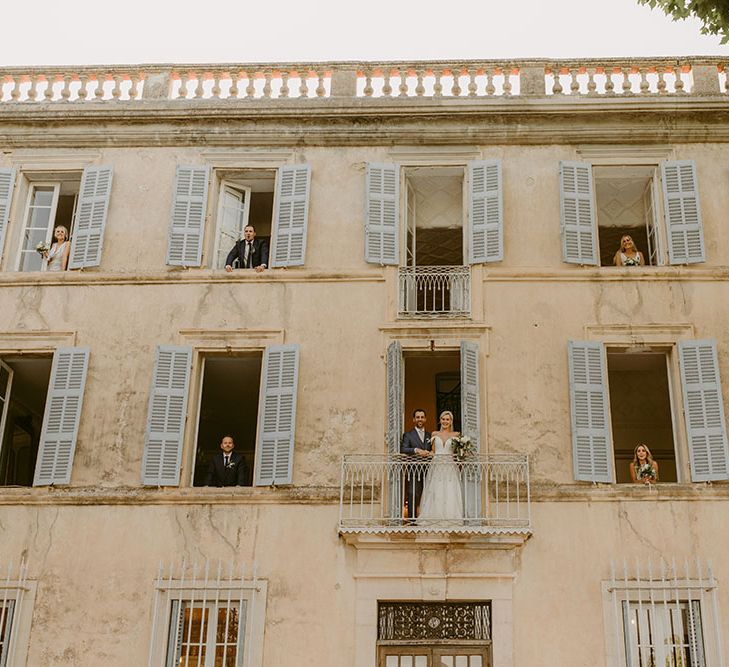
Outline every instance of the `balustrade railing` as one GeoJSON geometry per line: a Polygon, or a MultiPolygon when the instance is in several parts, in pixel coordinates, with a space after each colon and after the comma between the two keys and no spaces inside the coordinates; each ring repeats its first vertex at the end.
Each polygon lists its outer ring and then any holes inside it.
{"type": "Polygon", "coordinates": [[[529,471],[527,455],[476,455],[464,461],[441,461],[394,454],[390,455],[352,455],[343,457],[341,475],[339,532],[343,533],[456,532],[507,534],[512,533],[530,534],[531,530],[529,471]],[[450,480],[457,479],[462,508],[452,517],[418,517],[414,488],[418,485],[427,488],[428,474],[439,474],[435,468],[440,465],[451,465],[450,480]]]}
{"type": "Polygon", "coordinates": [[[729,93],[726,57],[691,57],[687,58],[657,58],[560,60],[391,62],[267,63],[220,64],[11,67],[0,69],[0,103],[133,102],[150,99],[174,101],[189,100],[267,100],[340,98],[400,100],[414,98],[510,99],[551,96],[599,97],[716,95],[729,93]]]}
{"type": "Polygon", "coordinates": [[[449,316],[468,316],[470,312],[470,266],[415,266],[413,267],[399,267],[399,316],[432,316],[436,317],[449,316]]]}

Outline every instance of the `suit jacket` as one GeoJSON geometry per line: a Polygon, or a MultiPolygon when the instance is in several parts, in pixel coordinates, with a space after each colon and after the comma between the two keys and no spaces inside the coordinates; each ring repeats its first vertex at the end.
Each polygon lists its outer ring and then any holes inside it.
{"type": "Polygon", "coordinates": [[[432,446],[430,441],[431,433],[427,431],[424,432],[425,442],[421,441],[419,436],[415,428],[403,434],[400,447],[400,452],[403,454],[412,455],[412,456],[416,455],[414,450],[417,448],[430,451],[432,446]]]}
{"type": "MultiPolygon", "coordinates": [[[[254,238],[252,245],[251,267],[255,268],[263,264],[268,266],[269,256],[268,242],[264,239],[254,238]]],[[[235,259],[239,259],[239,268],[248,268],[244,266],[245,249],[246,239],[239,239],[229,253],[226,259],[226,265],[232,266],[235,259]]]]}
{"type": "Polygon", "coordinates": [[[224,455],[222,450],[215,454],[210,462],[205,483],[206,486],[241,486],[245,485],[246,475],[246,466],[244,458],[240,453],[233,451],[230,456],[230,463],[228,469],[224,465],[224,455]]]}

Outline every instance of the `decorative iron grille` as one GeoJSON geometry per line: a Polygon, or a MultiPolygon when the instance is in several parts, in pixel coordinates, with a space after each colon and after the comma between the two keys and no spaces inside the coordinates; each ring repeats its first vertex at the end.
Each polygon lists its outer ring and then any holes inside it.
{"type": "Polygon", "coordinates": [[[412,602],[387,602],[379,601],[378,606],[378,639],[407,641],[420,640],[491,640],[491,606],[489,601],[477,602],[456,602],[434,603],[412,602]]]}

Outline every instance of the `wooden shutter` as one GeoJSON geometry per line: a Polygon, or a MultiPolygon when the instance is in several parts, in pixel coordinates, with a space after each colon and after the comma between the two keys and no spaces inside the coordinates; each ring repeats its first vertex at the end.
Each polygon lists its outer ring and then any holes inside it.
{"type": "Polygon", "coordinates": [[[72,269],[96,266],[100,265],[104,233],[107,217],[112,184],[113,168],[109,166],[89,167],[84,169],[75,215],[72,233],[71,247],[68,268],[72,269]]]}
{"type": "Polygon", "coordinates": [[[155,364],[149,402],[142,471],[142,483],[146,485],[161,486],[179,486],[181,456],[187,410],[189,380],[191,367],[192,351],[191,347],[159,345],[156,350],[155,364]]]}
{"type": "Polygon", "coordinates": [[[700,263],[705,261],[705,251],[702,219],[700,210],[697,179],[695,163],[692,159],[683,161],[668,161],[661,163],[662,182],[670,264],[700,263]]]}
{"type": "Polygon", "coordinates": [[[2,168],[0,170],[0,260],[3,255],[5,232],[8,222],[16,173],[14,169],[2,168]]]}
{"type": "Polygon", "coordinates": [[[399,170],[396,164],[379,164],[371,163],[367,165],[366,182],[365,248],[365,258],[367,262],[383,265],[399,265],[399,170]]]}
{"type": "Polygon", "coordinates": [[[201,266],[202,248],[207,202],[209,170],[206,166],[177,166],[166,263],[170,265],[189,266],[201,266]]]}
{"type": "Polygon", "coordinates": [[[469,162],[469,231],[470,235],[469,252],[469,264],[499,261],[503,260],[503,206],[501,161],[497,160],[469,162]]]}
{"type": "Polygon", "coordinates": [[[281,167],[278,174],[276,199],[277,203],[274,219],[273,244],[270,263],[272,267],[304,266],[307,236],[311,170],[308,164],[303,165],[285,166],[281,167]]]}
{"type": "Polygon", "coordinates": [[[69,484],[79,425],[88,366],[89,348],[66,347],[57,349],[54,354],[49,387],[46,402],[34,479],[34,485],[69,484]]]}
{"type": "Polygon", "coordinates": [[[299,360],[299,345],[277,345],[266,348],[263,361],[258,417],[256,453],[256,485],[261,486],[292,483],[299,360]]]}
{"type": "Polygon", "coordinates": [[[716,344],[713,340],[682,341],[678,344],[685,414],[692,480],[696,482],[729,479],[729,454],[716,344]]]}
{"type": "Polygon", "coordinates": [[[596,217],[594,211],[594,203],[592,168],[589,163],[562,161],[560,166],[561,230],[564,262],[586,265],[598,265],[596,217]]]}
{"type": "Polygon", "coordinates": [[[476,449],[480,449],[479,445],[480,435],[480,401],[479,378],[479,347],[477,343],[462,341],[460,350],[461,370],[461,431],[471,439],[476,449]]]}
{"type": "Polygon", "coordinates": [[[580,341],[569,341],[569,363],[574,475],[576,480],[611,483],[613,479],[613,460],[611,434],[609,420],[606,364],[602,344],[598,342],[580,341]]]}

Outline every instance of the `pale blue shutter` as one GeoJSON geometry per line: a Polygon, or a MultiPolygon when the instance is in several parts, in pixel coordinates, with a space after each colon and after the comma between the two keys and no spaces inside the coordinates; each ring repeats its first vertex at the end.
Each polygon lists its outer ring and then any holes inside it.
{"type": "Polygon", "coordinates": [[[207,202],[209,175],[209,168],[202,166],[178,166],[176,171],[166,264],[171,265],[188,266],[200,266],[202,258],[202,249],[207,202]]]}
{"type": "Polygon", "coordinates": [[[692,478],[694,482],[729,479],[729,454],[716,344],[714,340],[680,341],[678,345],[686,423],[692,478]]]}
{"type": "Polygon", "coordinates": [[[497,160],[469,162],[469,230],[470,234],[469,253],[469,263],[473,264],[499,261],[503,260],[503,206],[501,161],[497,160]]]}
{"type": "Polygon", "coordinates": [[[400,342],[394,341],[389,344],[387,351],[387,441],[390,464],[388,468],[389,491],[387,512],[389,517],[397,519],[402,517],[403,505],[403,482],[406,471],[400,467],[407,464],[398,463],[400,450],[400,442],[403,429],[403,372],[402,351],[400,342]]]}
{"type": "MultiPolygon", "coordinates": [[[[462,341],[460,349],[461,375],[461,432],[470,438],[476,451],[480,451],[480,416],[479,347],[477,343],[462,341]]],[[[477,519],[482,515],[481,508],[481,490],[483,478],[483,471],[478,463],[465,462],[461,465],[462,471],[464,512],[464,518],[469,519],[477,519]]]]}
{"type": "Polygon", "coordinates": [[[157,347],[149,405],[142,468],[142,483],[146,485],[161,486],[175,486],[179,485],[181,459],[187,408],[192,352],[190,347],[161,345],[157,347]]]}
{"type": "Polygon", "coordinates": [[[271,267],[304,266],[306,248],[311,170],[309,165],[305,165],[284,166],[279,169],[276,196],[277,205],[274,218],[273,235],[273,245],[270,262],[271,267]]]}
{"type": "Polygon", "coordinates": [[[366,182],[365,245],[365,258],[367,262],[383,265],[399,265],[399,170],[396,164],[379,164],[371,163],[367,165],[366,182]]]}
{"type": "Polygon", "coordinates": [[[88,366],[89,348],[68,347],[57,349],[54,354],[49,387],[47,396],[33,486],[57,484],[69,484],[79,425],[88,366]]]}
{"type": "Polygon", "coordinates": [[[72,233],[71,247],[68,268],[72,269],[98,266],[100,262],[112,184],[113,170],[109,165],[98,167],[88,167],[84,169],[75,215],[72,233]]]}
{"type": "Polygon", "coordinates": [[[574,474],[576,480],[611,483],[613,479],[613,468],[612,445],[609,420],[606,364],[601,343],[586,341],[569,341],[569,365],[574,474]]]}
{"type": "Polygon", "coordinates": [[[2,168],[0,171],[0,260],[3,255],[5,232],[8,222],[16,173],[14,169],[2,168]]]}
{"type": "Polygon", "coordinates": [[[691,160],[669,161],[661,163],[662,181],[670,263],[675,264],[699,263],[705,261],[705,254],[702,219],[699,202],[698,187],[695,163],[691,160]]]}
{"type": "Polygon", "coordinates": [[[586,265],[598,265],[596,219],[594,211],[592,168],[589,163],[562,161],[560,165],[561,232],[564,262],[586,265]]]}
{"type": "Polygon", "coordinates": [[[256,453],[256,486],[262,486],[292,483],[299,362],[299,345],[277,345],[266,348],[263,361],[258,416],[256,453]]]}

